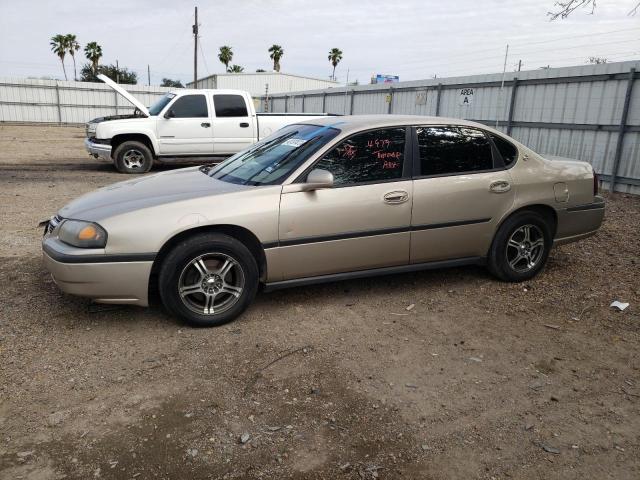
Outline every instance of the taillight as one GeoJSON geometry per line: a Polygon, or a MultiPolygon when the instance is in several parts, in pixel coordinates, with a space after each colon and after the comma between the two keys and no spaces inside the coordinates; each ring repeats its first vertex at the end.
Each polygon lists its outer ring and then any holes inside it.
{"type": "Polygon", "coordinates": [[[593,172],[593,192],[594,196],[598,194],[599,188],[599,180],[598,176],[595,171],[594,169],[593,172]]]}

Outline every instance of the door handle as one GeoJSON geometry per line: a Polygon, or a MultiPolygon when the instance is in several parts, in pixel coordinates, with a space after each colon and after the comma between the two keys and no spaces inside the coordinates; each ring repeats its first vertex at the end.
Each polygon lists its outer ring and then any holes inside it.
{"type": "Polygon", "coordinates": [[[502,180],[497,180],[499,181],[494,181],[490,184],[489,189],[491,192],[496,193],[505,193],[509,191],[510,191],[511,187],[510,183],[508,181],[502,180]]]}
{"type": "Polygon", "coordinates": [[[408,192],[399,190],[400,191],[394,191],[386,193],[383,198],[385,203],[392,204],[398,204],[403,203],[407,201],[409,197],[408,192]]]}
{"type": "Polygon", "coordinates": [[[249,127],[249,123],[245,122],[242,122],[238,125],[242,128],[247,128],[249,127]]]}
{"type": "Polygon", "coordinates": [[[202,124],[201,122],[201,127],[206,128],[208,128],[212,125],[208,122],[203,122],[202,124]]]}

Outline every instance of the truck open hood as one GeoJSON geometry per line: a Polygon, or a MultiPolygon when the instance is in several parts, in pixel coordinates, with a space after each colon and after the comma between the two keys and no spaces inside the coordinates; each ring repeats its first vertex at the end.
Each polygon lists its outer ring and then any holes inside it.
{"type": "Polygon", "coordinates": [[[140,110],[145,116],[149,117],[150,115],[147,107],[132,95],[124,89],[118,84],[112,81],[110,78],[103,74],[100,74],[96,77],[98,78],[109,86],[140,110]]]}

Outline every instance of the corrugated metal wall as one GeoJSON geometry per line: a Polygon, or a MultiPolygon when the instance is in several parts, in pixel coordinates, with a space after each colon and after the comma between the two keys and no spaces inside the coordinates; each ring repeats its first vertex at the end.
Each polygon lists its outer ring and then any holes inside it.
{"type": "MultiPolygon", "coordinates": [[[[35,122],[80,124],[97,117],[109,115],[131,113],[134,107],[104,83],[96,83],[26,79],[0,79],[0,122],[35,122]]],[[[123,85],[123,87],[148,106],[152,104],[161,96],[173,89],[160,87],[151,87],[136,85],[123,85]]]]}
{"type": "Polygon", "coordinates": [[[520,72],[508,72],[502,88],[502,74],[495,74],[425,80],[388,85],[367,85],[301,92],[270,96],[269,105],[272,112],[324,112],[338,114],[411,114],[470,119],[495,127],[498,120],[498,128],[539,153],[580,159],[590,162],[603,179],[608,180],[615,170],[616,150],[619,156],[615,190],[640,193],[640,72],[640,61],[603,64],[520,72]],[[623,141],[619,149],[617,144],[625,101],[631,81],[632,86],[623,141]],[[474,88],[473,98],[470,104],[461,104],[461,89],[474,88]],[[634,80],[630,80],[631,69],[635,69],[634,80]]]}

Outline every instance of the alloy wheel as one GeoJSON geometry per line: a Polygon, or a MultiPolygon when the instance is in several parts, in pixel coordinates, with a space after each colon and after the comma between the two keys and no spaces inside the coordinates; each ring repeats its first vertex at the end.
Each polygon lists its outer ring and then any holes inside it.
{"type": "Polygon", "coordinates": [[[178,283],[178,291],[180,298],[185,306],[195,313],[203,315],[215,315],[223,313],[236,304],[243,292],[245,283],[245,276],[241,266],[234,258],[222,253],[209,253],[199,256],[189,262],[181,272],[178,283]]]}
{"type": "Polygon", "coordinates": [[[134,149],[130,149],[125,152],[122,158],[125,166],[130,169],[136,169],[143,168],[145,158],[142,152],[138,150],[134,149]]]}
{"type": "Polygon", "coordinates": [[[510,267],[516,272],[523,273],[530,271],[538,265],[544,255],[545,245],[544,235],[541,229],[537,225],[528,224],[518,227],[511,235],[507,243],[506,252],[507,261],[510,267]]]}

